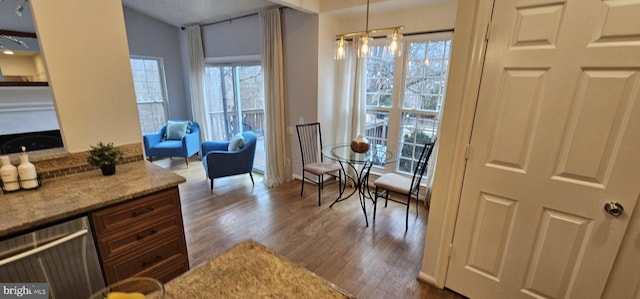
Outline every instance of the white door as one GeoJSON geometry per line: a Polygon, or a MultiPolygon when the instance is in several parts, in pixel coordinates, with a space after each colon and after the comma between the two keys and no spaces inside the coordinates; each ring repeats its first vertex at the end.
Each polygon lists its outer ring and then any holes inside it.
{"type": "Polygon", "coordinates": [[[605,286],[630,217],[640,193],[640,1],[558,0],[536,1],[496,0],[472,136],[446,283],[447,287],[472,298],[599,298],[605,286]],[[617,218],[604,210],[605,202],[614,201],[624,206],[624,212],[617,218]]]}

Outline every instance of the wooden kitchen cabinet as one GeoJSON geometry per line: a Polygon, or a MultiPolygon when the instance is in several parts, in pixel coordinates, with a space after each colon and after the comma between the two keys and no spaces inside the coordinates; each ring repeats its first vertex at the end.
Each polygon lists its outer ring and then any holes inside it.
{"type": "Polygon", "coordinates": [[[151,277],[166,282],[188,270],[189,266],[181,212],[179,192],[177,187],[168,189],[109,207],[90,213],[92,225],[107,285],[134,276],[151,277]]]}

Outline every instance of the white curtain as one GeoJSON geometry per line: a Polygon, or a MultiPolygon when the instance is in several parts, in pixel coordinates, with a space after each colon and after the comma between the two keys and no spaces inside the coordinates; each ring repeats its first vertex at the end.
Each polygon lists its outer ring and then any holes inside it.
{"type": "Polygon", "coordinates": [[[336,143],[348,143],[359,134],[364,134],[366,111],[365,74],[366,76],[366,59],[357,57],[357,50],[359,46],[357,39],[347,43],[345,59],[338,61],[336,90],[334,118],[337,123],[335,133],[336,139],[336,143]]]}
{"type": "Polygon", "coordinates": [[[204,92],[204,78],[205,68],[203,47],[200,26],[196,25],[186,27],[189,52],[189,70],[192,113],[195,122],[197,122],[200,126],[201,140],[207,140],[210,135],[211,131],[210,123],[205,103],[204,92]]]}
{"type": "Polygon", "coordinates": [[[292,179],[292,174],[287,162],[290,157],[289,143],[287,134],[286,121],[288,119],[285,99],[284,72],[281,20],[279,7],[260,12],[260,18],[262,33],[262,66],[264,74],[264,85],[266,120],[265,144],[267,156],[266,160],[265,183],[268,187],[274,187],[292,179]]]}

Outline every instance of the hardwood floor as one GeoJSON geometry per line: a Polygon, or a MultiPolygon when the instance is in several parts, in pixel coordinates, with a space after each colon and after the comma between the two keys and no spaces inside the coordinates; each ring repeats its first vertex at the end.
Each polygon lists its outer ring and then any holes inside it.
{"type": "Polygon", "coordinates": [[[306,184],[304,196],[300,196],[300,181],[295,180],[272,189],[266,188],[262,183],[262,176],[254,174],[256,182],[253,186],[248,175],[240,175],[215,180],[212,193],[200,162],[197,158],[190,159],[190,168],[186,167],[183,159],[153,161],[156,165],[169,169],[187,178],[187,182],[179,185],[190,264],[193,268],[221,254],[243,240],[254,239],[292,261],[341,287],[359,298],[465,298],[453,292],[435,288],[416,279],[420,270],[423,253],[427,216],[427,209],[420,204],[419,218],[415,216],[415,206],[410,207],[409,230],[405,233],[405,206],[390,202],[388,208],[379,203],[375,222],[372,221],[372,203],[368,201],[367,209],[370,225],[366,228],[363,214],[356,196],[329,208],[329,205],[337,195],[337,183],[324,188],[322,207],[317,205],[317,188],[306,184]]]}

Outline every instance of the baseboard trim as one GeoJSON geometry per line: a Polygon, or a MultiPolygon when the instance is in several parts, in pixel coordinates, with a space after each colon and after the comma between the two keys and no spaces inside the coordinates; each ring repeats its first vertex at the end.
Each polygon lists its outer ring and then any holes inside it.
{"type": "Polygon", "coordinates": [[[419,281],[427,283],[431,285],[440,289],[442,289],[442,287],[439,287],[436,283],[436,281],[434,277],[421,271],[420,271],[417,278],[419,281]]]}

